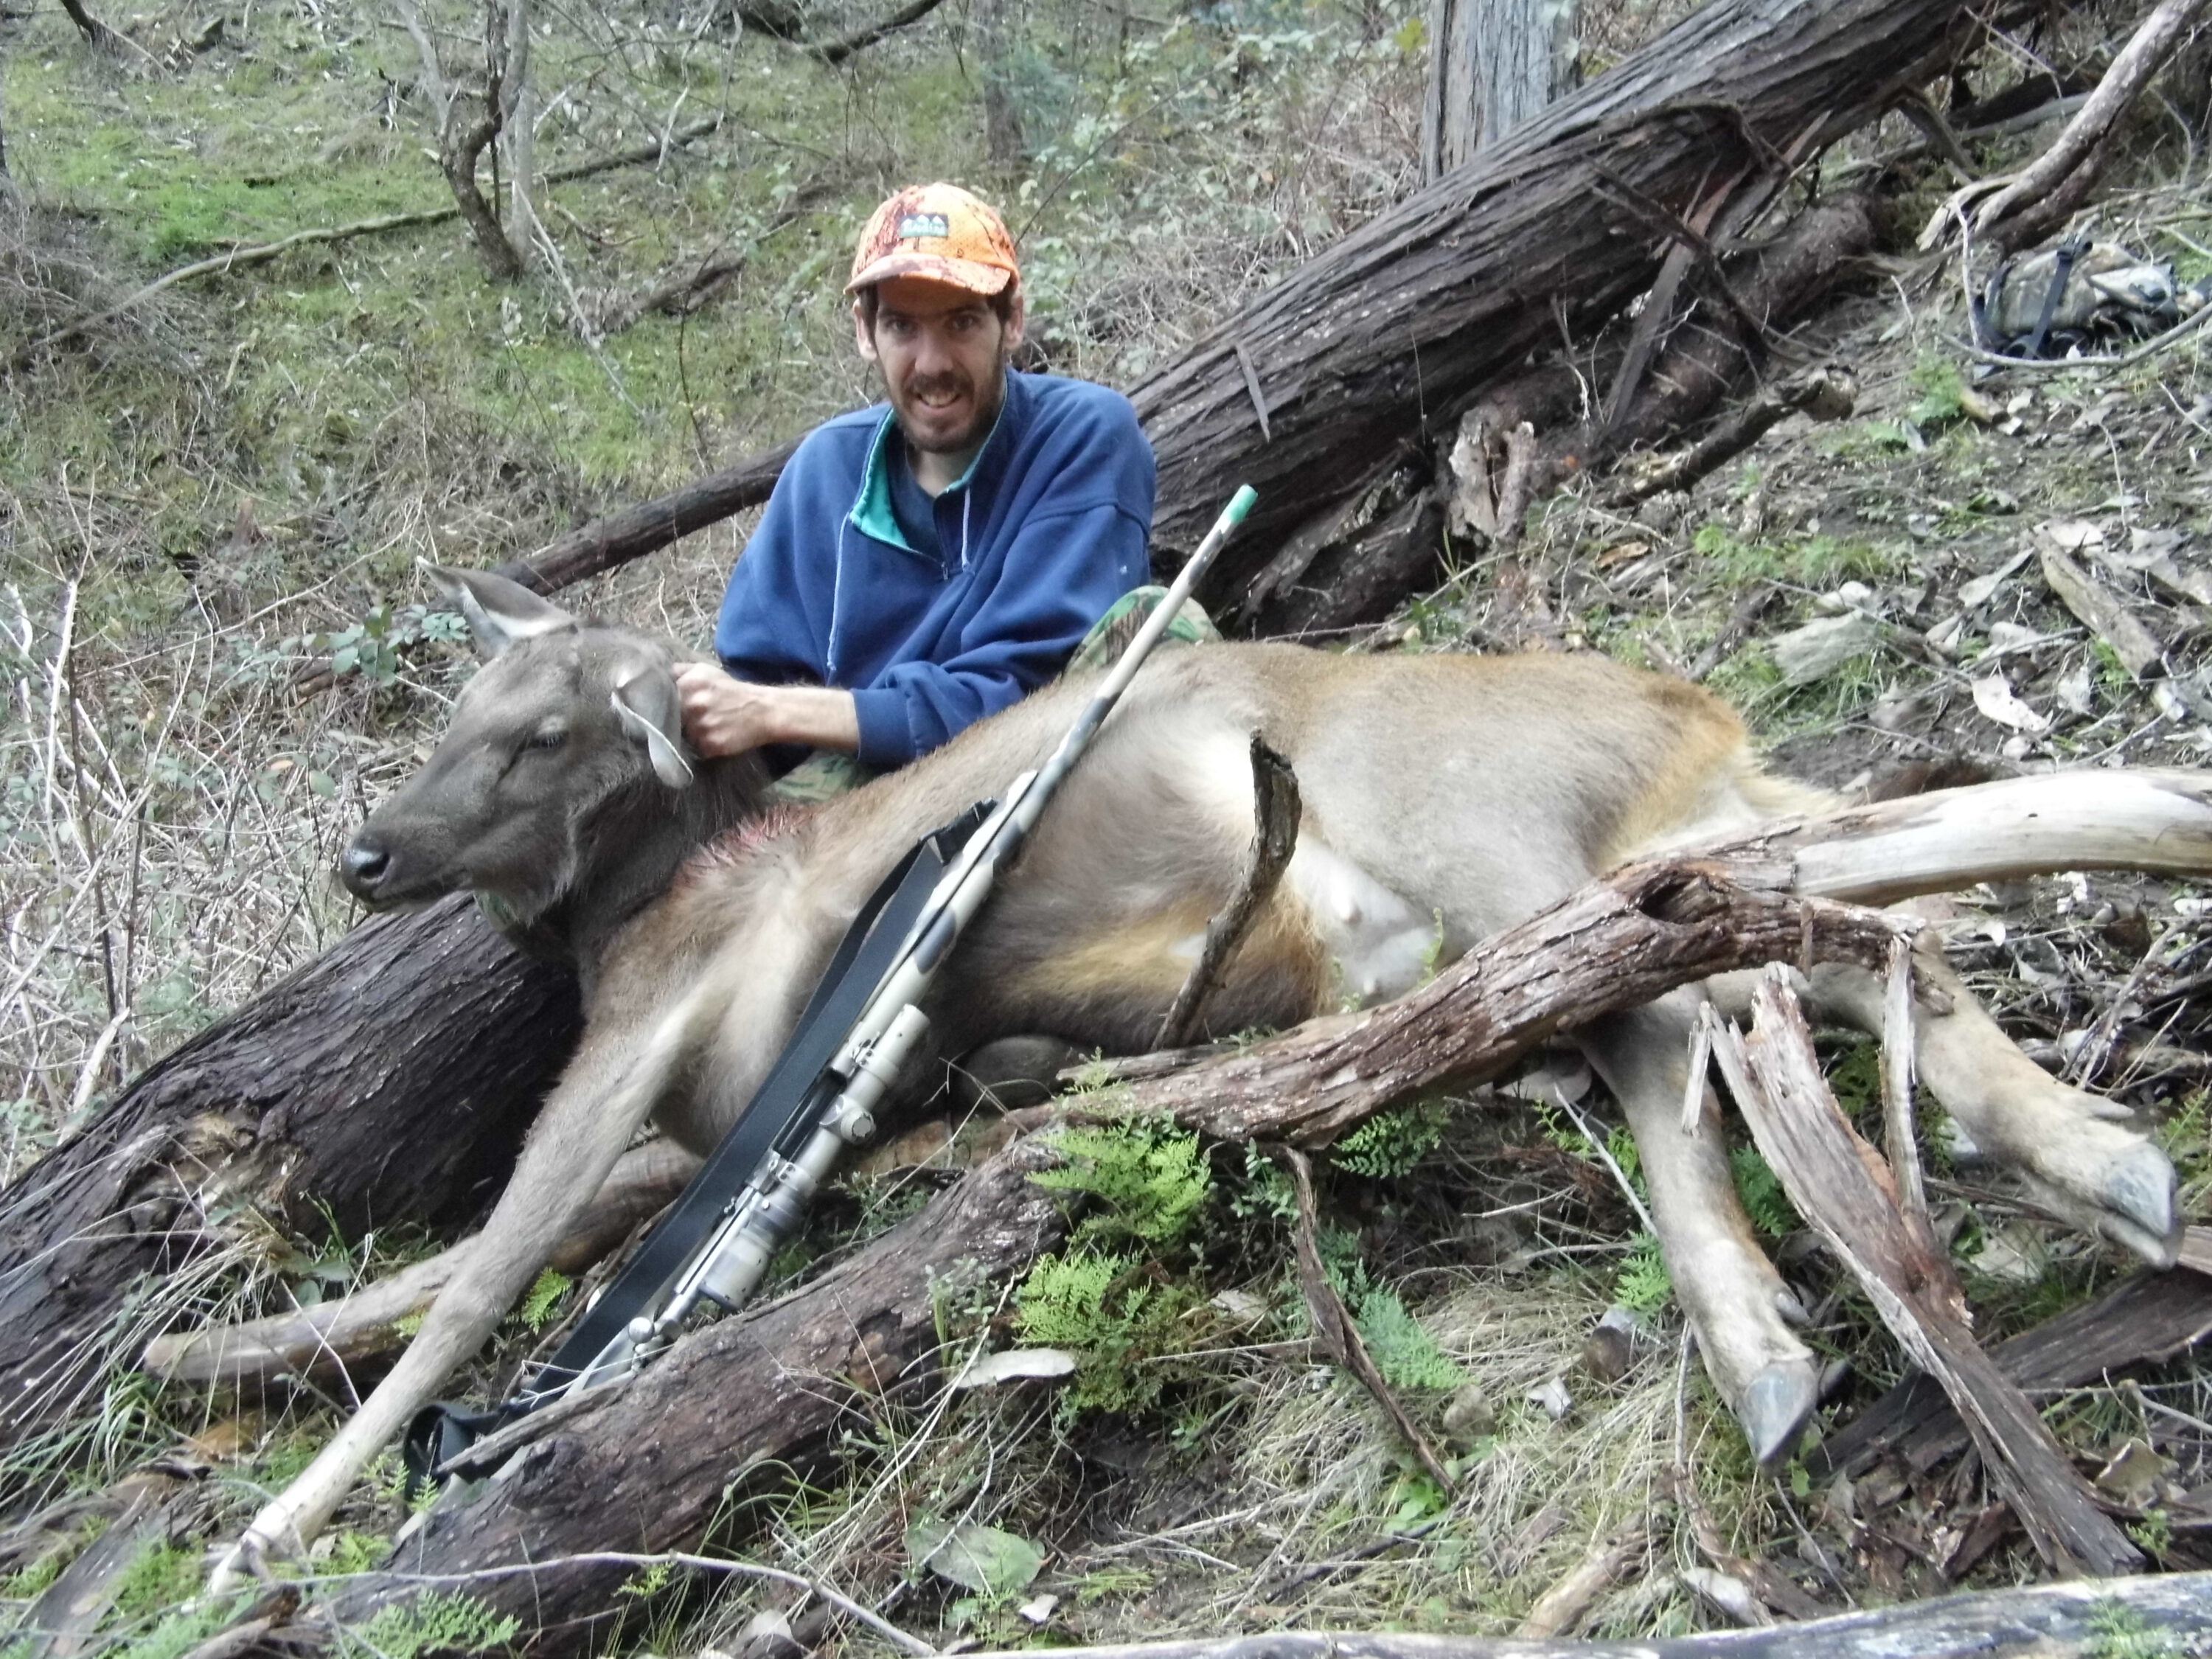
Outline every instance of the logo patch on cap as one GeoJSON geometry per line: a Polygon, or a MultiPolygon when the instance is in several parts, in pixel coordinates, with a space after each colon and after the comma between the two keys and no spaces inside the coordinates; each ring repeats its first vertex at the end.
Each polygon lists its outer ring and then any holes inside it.
{"type": "Polygon", "coordinates": [[[897,237],[901,240],[921,238],[946,239],[951,234],[947,216],[938,213],[909,213],[902,216],[898,222],[897,237]]]}

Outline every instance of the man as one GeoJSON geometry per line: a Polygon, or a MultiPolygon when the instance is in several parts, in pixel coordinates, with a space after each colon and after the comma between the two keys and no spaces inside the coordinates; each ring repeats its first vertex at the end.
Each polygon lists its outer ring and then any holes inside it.
{"type": "Polygon", "coordinates": [[[1126,398],[1091,383],[1012,371],[1009,360],[1023,338],[1024,302],[1014,247],[997,214],[963,189],[938,183],[901,191],[878,208],[860,240],[848,285],[859,351],[881,371],[889,404],[838,417],[816,430],[796,450],[732,575],[716,628],[716,652],[727,672],[699,664],[679,673],[686,736],[703,756],[793,744],[854,758],[864,773],[902,765],[1045,682],[1119,598],[1146,581],[1155,460],[1126,398]]]}

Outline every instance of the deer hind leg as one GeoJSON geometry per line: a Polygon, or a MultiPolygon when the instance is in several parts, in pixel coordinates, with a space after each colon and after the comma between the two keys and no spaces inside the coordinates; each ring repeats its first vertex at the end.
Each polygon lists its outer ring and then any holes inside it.
{"type": "MultiPolygon", "coordinates": [[[[447,1284],[465,1269],[473,1237],[340,1298],[284,1314],[160,1336],[147,1345],[140,1367],[167,1380],[199,1385],[248,1388],[264,1386],[284,1376],[340,1371],[402,1346],[405,1322],[426,1311],[447,1284]]],[[[567,1274],[579,1273],[605,1257],[640,1223],[674,1200],[699,1164],[698,1158],[663,1139],[657,1139],[624,1153],[599,1193],[552,1249],[547,1265],[567,1274]]]]}
{"type": "Polygon", "coordinates": [[[1697,1336],[1711,1379],[1738,1418],[1758,1462],[1771,1465],[1793,1451],[1818,1402],[1818,1369],[1812,1353],[1786,1322],[1802,1311],[1762,1249],[1735,1194],[1717,1099],[1708,1089],[1695,1129],[1683,1129],[1690,1032],[1703,994],[1687,988],[1648,1006],[1595,1022],[1577,1035],[1582,1046],[1622,1106],[1638,1150],[1662,1255],[1678,1299],[1697,1336]]]}
{"type": "Polygon", "coordinates": [[[725,960],[715,963],[671,1011],[659,1017],[641,1044],[631,1029],[592,1030],[533,1125],[512,1176],[459,1274],[441,1291],[406,1352],[304,1472],[258,1512],[240,1540],[224,1554],[210,1581],[218,1595],[238,1588],[266,1555],[303,1555],[370,1462],[432,1400],[455,1369],[482,1346],[611,1174],[635,1130],[684,1077],[731,996],[732,979],[749,963],[725,960]]]}
{"type": "MultiPolygon", "coordinates": [[[[2176,1260],[2185,1219],[2176,1210],[2174,1172],[2164,1152],[2141,1134],[2108,1121],[2124,1109],[2051,1077],[2019,1049],[1978,1002],[1936,951],[1924,947],[1915,952],[1917,983],[1946,994],[1949,1006],[1939,1012],[1923,1001],[1915,1011],[1916,1056],[1920,1079],[1978,1149],[2014,1172],[2039,1200],[2070,1221],[2132,1249],[2157,1267],[2171,1267],[2176,1260]]],[[[1884,988],[1876,975],[1850,965],[1828,964],[1814,969],[1810,983],[1813,1002],[1822,1013],[1875,1033],[1881,1029],[1884,988]]]]}

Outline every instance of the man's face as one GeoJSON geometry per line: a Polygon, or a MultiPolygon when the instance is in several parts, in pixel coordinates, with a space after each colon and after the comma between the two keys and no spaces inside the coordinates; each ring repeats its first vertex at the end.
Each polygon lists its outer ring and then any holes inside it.
{"type": "Polygon", "coordinates": [[[1023,337],[1023,313],[1018,291],[1009,319],[1002,323],[988,298],[945,284],[913,277],[893,277],[877,284],[878,307],[872,331],[855,307],[856,335],[861,356],[879,367],[896,417],[908,443],[921,452],[956,454],[974,449],[986,438],[1004,400],[1006,364],[1023,337]]]}

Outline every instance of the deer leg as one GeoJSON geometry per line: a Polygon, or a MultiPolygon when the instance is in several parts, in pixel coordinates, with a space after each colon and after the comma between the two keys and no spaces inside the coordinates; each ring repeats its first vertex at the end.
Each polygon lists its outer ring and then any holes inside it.
{"type": "MultiPolygon", "coordinates": [[[[2157,1267],[2172,1267],[2177,1258],[2185,1218],[2176,1210],[2174,1171],[2164,1153],[2142,1134],[2107,1121],[2124,1109],[2051,1078],[2019,1049],[1972,996],[1937,951],[1924,946],[1915,952],[1916,982],[1944,994],[1949,1007],[1940,1012],[1922,1002],[1914,1015],[1918,1077],[1977,1147],[2020,1176],[2037,1200],[2074,1223],[2130,1249],[2157,1267]]],[[[1881,1031],[1884,988],[1876,975],[1855,966],[1826,963],[1813,970],[1811,998],[1820,1012],[1872,1032],[1881,1031]]]]}
{"type": "Polygon", "coordinates": [[[1761,1249],[1735,1192],[1717,1099],[1708,1088],[1694,1129],[1683,1127],[1689,1036],[1702,994],[1690,988],[1645,1007],[1595,1022],[1577,1039],[1621,1104],[1638,1146],[1662,1253],[1679,1300],[1698,1337],[1710,1376],[1735,1413],[1759,1463],[1771,1465],[1790,1455],[1818,1403],[1818,1369],[1810,1351],[1790,1329],[1784,1317],[1802,1318],[1802,1310],[1761,1249]]]}
{"type": "MultiPolygon", "coordinates": [[[[465,1266],[473,1237],[344,1297],[269,1317],[162,1335],[147,1345],[140,1367],[170,1382],[240,1388],[264,1387],[283,1376],[340,1370],[389,1352],[405,1341],[402,1323],[425,1310],[465,1266]]],[[[586,1208],[556,1245],[546,1265],[572,1275],[591,1267],[619,1245],[633,1229],[677,1196],[700,1160],[665,1139],[657,1139],[625,1153],[586,1208]]]]}
{"type": "Polygon", "coordinates": [[[453,1370],[482,1346],[611,1174],[630,1138],[708,1037],[732,994],[724,975],[710,971],[639,1041],[627,1026],[586,1033],[584,1046],[538,1115],[512,1176],[459,1273],[438,1297],[417,1335],[393,1368],[304,1472],[258,1512],[240,1540],[223,1555],[210,1579],[211,1593],[225,1594],[246,1582],[264,1557],[303,1555],[368,1464],[436,1395],[453,1370]]]}

